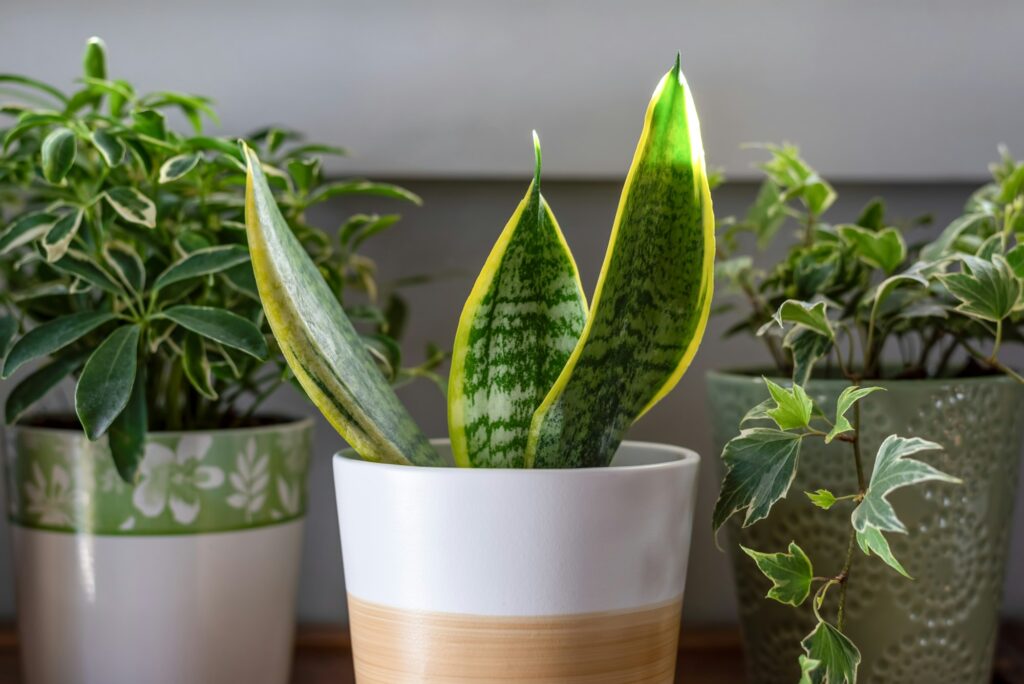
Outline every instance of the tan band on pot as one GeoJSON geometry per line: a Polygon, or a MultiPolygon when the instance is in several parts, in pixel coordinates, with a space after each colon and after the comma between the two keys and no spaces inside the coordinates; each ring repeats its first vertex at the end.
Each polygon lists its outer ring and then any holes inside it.
{"type": "Polygon", "coordinates": [[[674,679],[682,598],[639,610],[546,617],[498,617],[405,611],[366,602],[349,595],[348,602],[356,676],[359,684],[397,684],[412,682],[425,684],[514,683],[569,682],[576,684],[671,684],[674,679]]]}

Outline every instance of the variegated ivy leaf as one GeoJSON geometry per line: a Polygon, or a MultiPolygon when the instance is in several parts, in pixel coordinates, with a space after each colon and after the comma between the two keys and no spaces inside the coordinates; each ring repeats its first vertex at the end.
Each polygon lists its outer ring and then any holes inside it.
{"type": "Polygon", "coordinates": [[[815,363],[829,353],[833,346],[833,340],[809,328],[797,325],[784,337],[783,347],[790,349],[793,361],[793,382],[798,385],[804,386],[809,382],[815,363]]]}
{"type": "Polygon", "coordinates": [[[183,177],[196,168],[202,158],[201,154],[197,153],[187,153],[172,157],[162,164],[159,171],[159,183],[163,184],[175,181],[183,177]]]}
{"type": "Polygon", "coordinates": [[[813,402],[800,385],[794,385],[791,389],[787,389],[773,382],[767,378],[763,378],[771,396],[776,405],[765,413],[774,420],[781,430],[787,430],[808,426],[813,410],[813,402]]]}
{"type": "Polygon", "coordinates": [[[807,670],[812,684],[855,684],[857,680],[857,672],[861,659],[861,655],[855,644],[835,627],[820,619],[814,630],[802,640],[801,645],[810,661],[818,661],[819,665],[807,670]]]}
{"type": "Polygon", "coordinates": [[[572,355],[533,418],[525,463],[541,467],[603,466],[610,463],[627,429],[676,385],[688,367],[704,334],[712,300],[715,232],[714,218],[696,107],[678,62],[661,80],[647,110],[644,127],[624,186],[587,324],[572,355]]]}
{"type": "Polygon", "coordinates": [[[259,160],[251,149],[243,145],[247,166],[245,212],[252,265],[267,319],[285,358],[305,392],[338,431],[363,458],[391,463],[441,466],[444,462],[416,425],[380,372],[334,294],[280,212],[259,160]]]}
{"type": "Polygon", "coordinates": [[[156,208],[152,200],[133,187],[122,186],[109,189],[104,194],[105,199],[121,218],[127,221],[150,228],[154,228],[156,224],[156,208]]]}
{"type": "Polygon", "coordinates": [[[870,482],[861,502],[853,512],[851,518],[860,546],[866,553],[873,551],[888,564],[902,574],[908,574],[893,557],[883,532],[907,533],[906,527],[899,519],[887,498],[890,493],[900,488],[928,481],[959,483],[959,479],[942,472],[928,464],[908,457],[922,451],[942,449],[941,445],[918,438],[903,438],[896,435],[891,435],[884,440],[877,453],[870,482]]]}
{"type": "Polygon", "coordinates": [[[955,219],[945,228],[936,240],[923,247],[920,253],[921,261],[934,261],[945,256],[953,251],[957,241],[963,234],[973,232],[985,224],[994,222],[991,214],[982,212],[969,212],[955,219]]]}
{"type": "Polygon", "coordinates": [[[534,132],[536,162],[534,180],[489,255],[462,312],[455,340],[448,391],[448,419],[453,455],[458,466],[523,467],[532,416],[554,384],[570,356],[585,325],[587,307],[577,268],[551,209],[540,192],[541,156],[539,142],[534,132]]]}
{"type": "Polygon", "coordinates": [[[76,235],[83,221],[85,210],[79,209],[62,216],[45,235],[42,242],[45,252],[47,262],[53,263],[65,255],[72,241],[76,235]]]}
{"type": "Polygon", "coordinates": [[[758,552],[741,545],[741,549],[753,559],[759,569],[773,584],[765,596],[781,603],[797,606],[802,605],[809,595],[814,574],[811,562],[805,552],[794,542],[790,542],[787,552],[767,553],[758,552]]]}
{"type": "Polygon", "coordinates": [[[876,231],[870,230],[852,225],[843,225],[837,227],[840,237],[852,247],[859,258],[865,263],[873,267],[882,269],[887,275],[893,273],[906,258],[907,250],[906,243],[898,230],[891,227],[876,231]]]}
{"type": "Polygon", "coordinates": [[[774,324],[782,327],[787,323],[791,323],[808,328],[831,340],[835,340],[835,334],[827,315],[827,304],[823,300],[813,303],[790,299],[782,303],[770,321],[758,331],[757,335],[764,335],[774,324]]]}
{"type": "Polygon", "coordinates": [[[846,417],[846,412],[860,399],[876,391],[884,391],[884,388],[876,386],[869,387],[851,386],[844,389],[837,400],[835,421],[832,428],[825,438],[825,442],[829,443],[839,435],[854,430],[853,426],[846,417]]]}
{"type": "Polygon", "coordinates": [[[990,260],[968,255],[962,257],[964,267],[961,272],[942,275],[940,279],[953,296],[961,301],[956,310],[970,317],[995,322],[1000,322],[1012,313],[1019,304],[1022,291],[1022,283],[1007,260],[1003,256],[996,254],[990,260]]]}
{"type": "Polygon", "coordinates": [[[798,684],[814,684],[812,677],[812,673],[820,666],[821,661],[809,658],[805,655],[801,654],[799,657],[799,663],[801,675],[798,684]]]}
{"type": "Polygon", "coordinates": [[[837,499],[831,491],[824,489],[819,489],[814,492],[805,492],[812,504],[824,510],[829,510],[837,501],[837,499]]]}
{"type": "Polygon", "coordinates": [[[774,503],[786,495],[796,474],[800,446],[802,439],[801,435],[769,428],[751,428],[744,430],[727,444],[722,455],[726,473],[713,515],[713,527],[716,531],[735,513],[746,510],[743,525],[748,526],[766,517],[774,503]]]}

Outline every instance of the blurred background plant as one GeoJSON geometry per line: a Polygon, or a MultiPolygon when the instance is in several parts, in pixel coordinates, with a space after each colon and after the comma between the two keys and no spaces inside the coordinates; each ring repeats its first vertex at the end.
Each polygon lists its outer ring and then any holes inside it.
{"type": "MultiPolygon", "coordinates": [[[[28,77],[0,73],[0,88],[17,98],[0,109],[10,123],[0,130],[4,149],[0,164],[0,309],[0,355],[5,379],[30,362],[44,358],[47,363],[24,375],[8,395],[6,421],[13,424],[68,376],[76,380],[75,409],[82,427],[92,440],[109,433],[113,457],[123,478],[131,478],[140,459],[144,431],[216,429],[254,424],[263,401],[292,377],[268,330],[257,293],[245,241],[244,210],[245,167],[236,140],[206,134],[205,126],[218,120],[208,98],[169,91],[139,93],[129,82],[108,77],[104,44],[95,38],[87,42],[79,88],[69,93],[28,77]],[[176,121],[188,132],[175,132],[176,121]]],[[[398,223],[398,213],[349,215],[336,236],[308,223],[307,209],[334,198],[367,195],[419,205],[420,198],[399,186],[362,180],[331,181],[320,169],[324,155],[344,155],[342,148],[305,142],[296,131],[274,127],[255,132],[244,139],[265,158],[277,200],[289,224],[361,330],[365,342],[385,376],[397,386],[419,377],[431,378],[446,354],[431,346],[422,365],[403,367],[399,343],[409,311],[398,289],[419,279],[381,284],[375,263],[359,252],[367,240],[398,223]]]]}

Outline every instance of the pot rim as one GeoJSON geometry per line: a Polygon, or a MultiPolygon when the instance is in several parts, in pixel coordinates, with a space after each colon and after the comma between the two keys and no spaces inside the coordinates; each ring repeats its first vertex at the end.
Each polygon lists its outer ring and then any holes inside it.
{"type": "MultiPolygon", "coordinates": [[[[890,385],[909,386],[919,385],[932,387],[955,384],[1008,384],[1014,386],[1021,386],[1015,380],[1003,374],[985,375],[964,377],[918,378],[893,378],[865,379],[859,384],[869,386],[886,386],[890,385]]],[[[739,383],[762,383],[762,376],[777,382],[789,382],[791,378],[783,376],[775,368],[759,367],[738,367],[725,369],[711,369],[706,372],[706,377],[719,379],[739,383]]],[[[851,382],[844,378],[810,378],[817,387],[830,384],[846,386],[851,382]]]]}
{"type": "MultiPolygon", "coordinates": [[[[280,416],[280,421],[269,424],[246,427],[240,427],[194,430],[155,430],[147,431],[146,436],[175,437],[191,436],[206,434],[219,435],[244,434],[271,432],[311,428],[314,424],[314,417],[310,416],[303,417],[285,416],[280,416]]],[[[30,433],[63,433],[69,436],[80,437],[87,437],[82,429],[16,423],[2,426],[2,429],[30,433]]]]}
{"type": "MultiPolygon", "coordinates": [[[[404,473],[417,472],[432,476],[463,477],[467,478],[501,476],[511,478],[543,478],[574,473],[581,477],[604,476],[603,473],[623,473],[681,469],[697,469],[701,460],[700,455],[692,449],[664,443],[633,440],[623,440],[620,447],[651,449],[676,456],[659,462],[634,465],[574,468],[483,468],[448,466],[412,466],[371,461],[364,459],[352,448],[340,450],[333,455],[332,460],[336,463],[343,463],[348,467],[367,468],[404,473]]],[[[447,438],[434,438],[429,440],[433,446],[447,446],[451,441],[447,438]]]]}

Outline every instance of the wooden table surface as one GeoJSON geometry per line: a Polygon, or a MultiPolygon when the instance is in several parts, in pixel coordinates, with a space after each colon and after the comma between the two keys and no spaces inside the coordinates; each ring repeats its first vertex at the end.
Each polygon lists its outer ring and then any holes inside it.
{"type": "MultiPolygon", "coordinates": [[[[684,630],[681,640],[676,682],[688,684],[741,684],[745,681],[743,661],[738,632],[731,629],[684,630]]],[[[350,645],[347,633],[336,628],[302,627],[296,639],[296,653],[292,680],[292,684],[354,684],[350,645]]],[[[1004,626],[996,662],[993,684],[1024,684],[1024,624],[1017,623],[1004,626]]],[[[17,642],[12,629],[0,629],[0,684],[19,684],[17,642]]]]}

